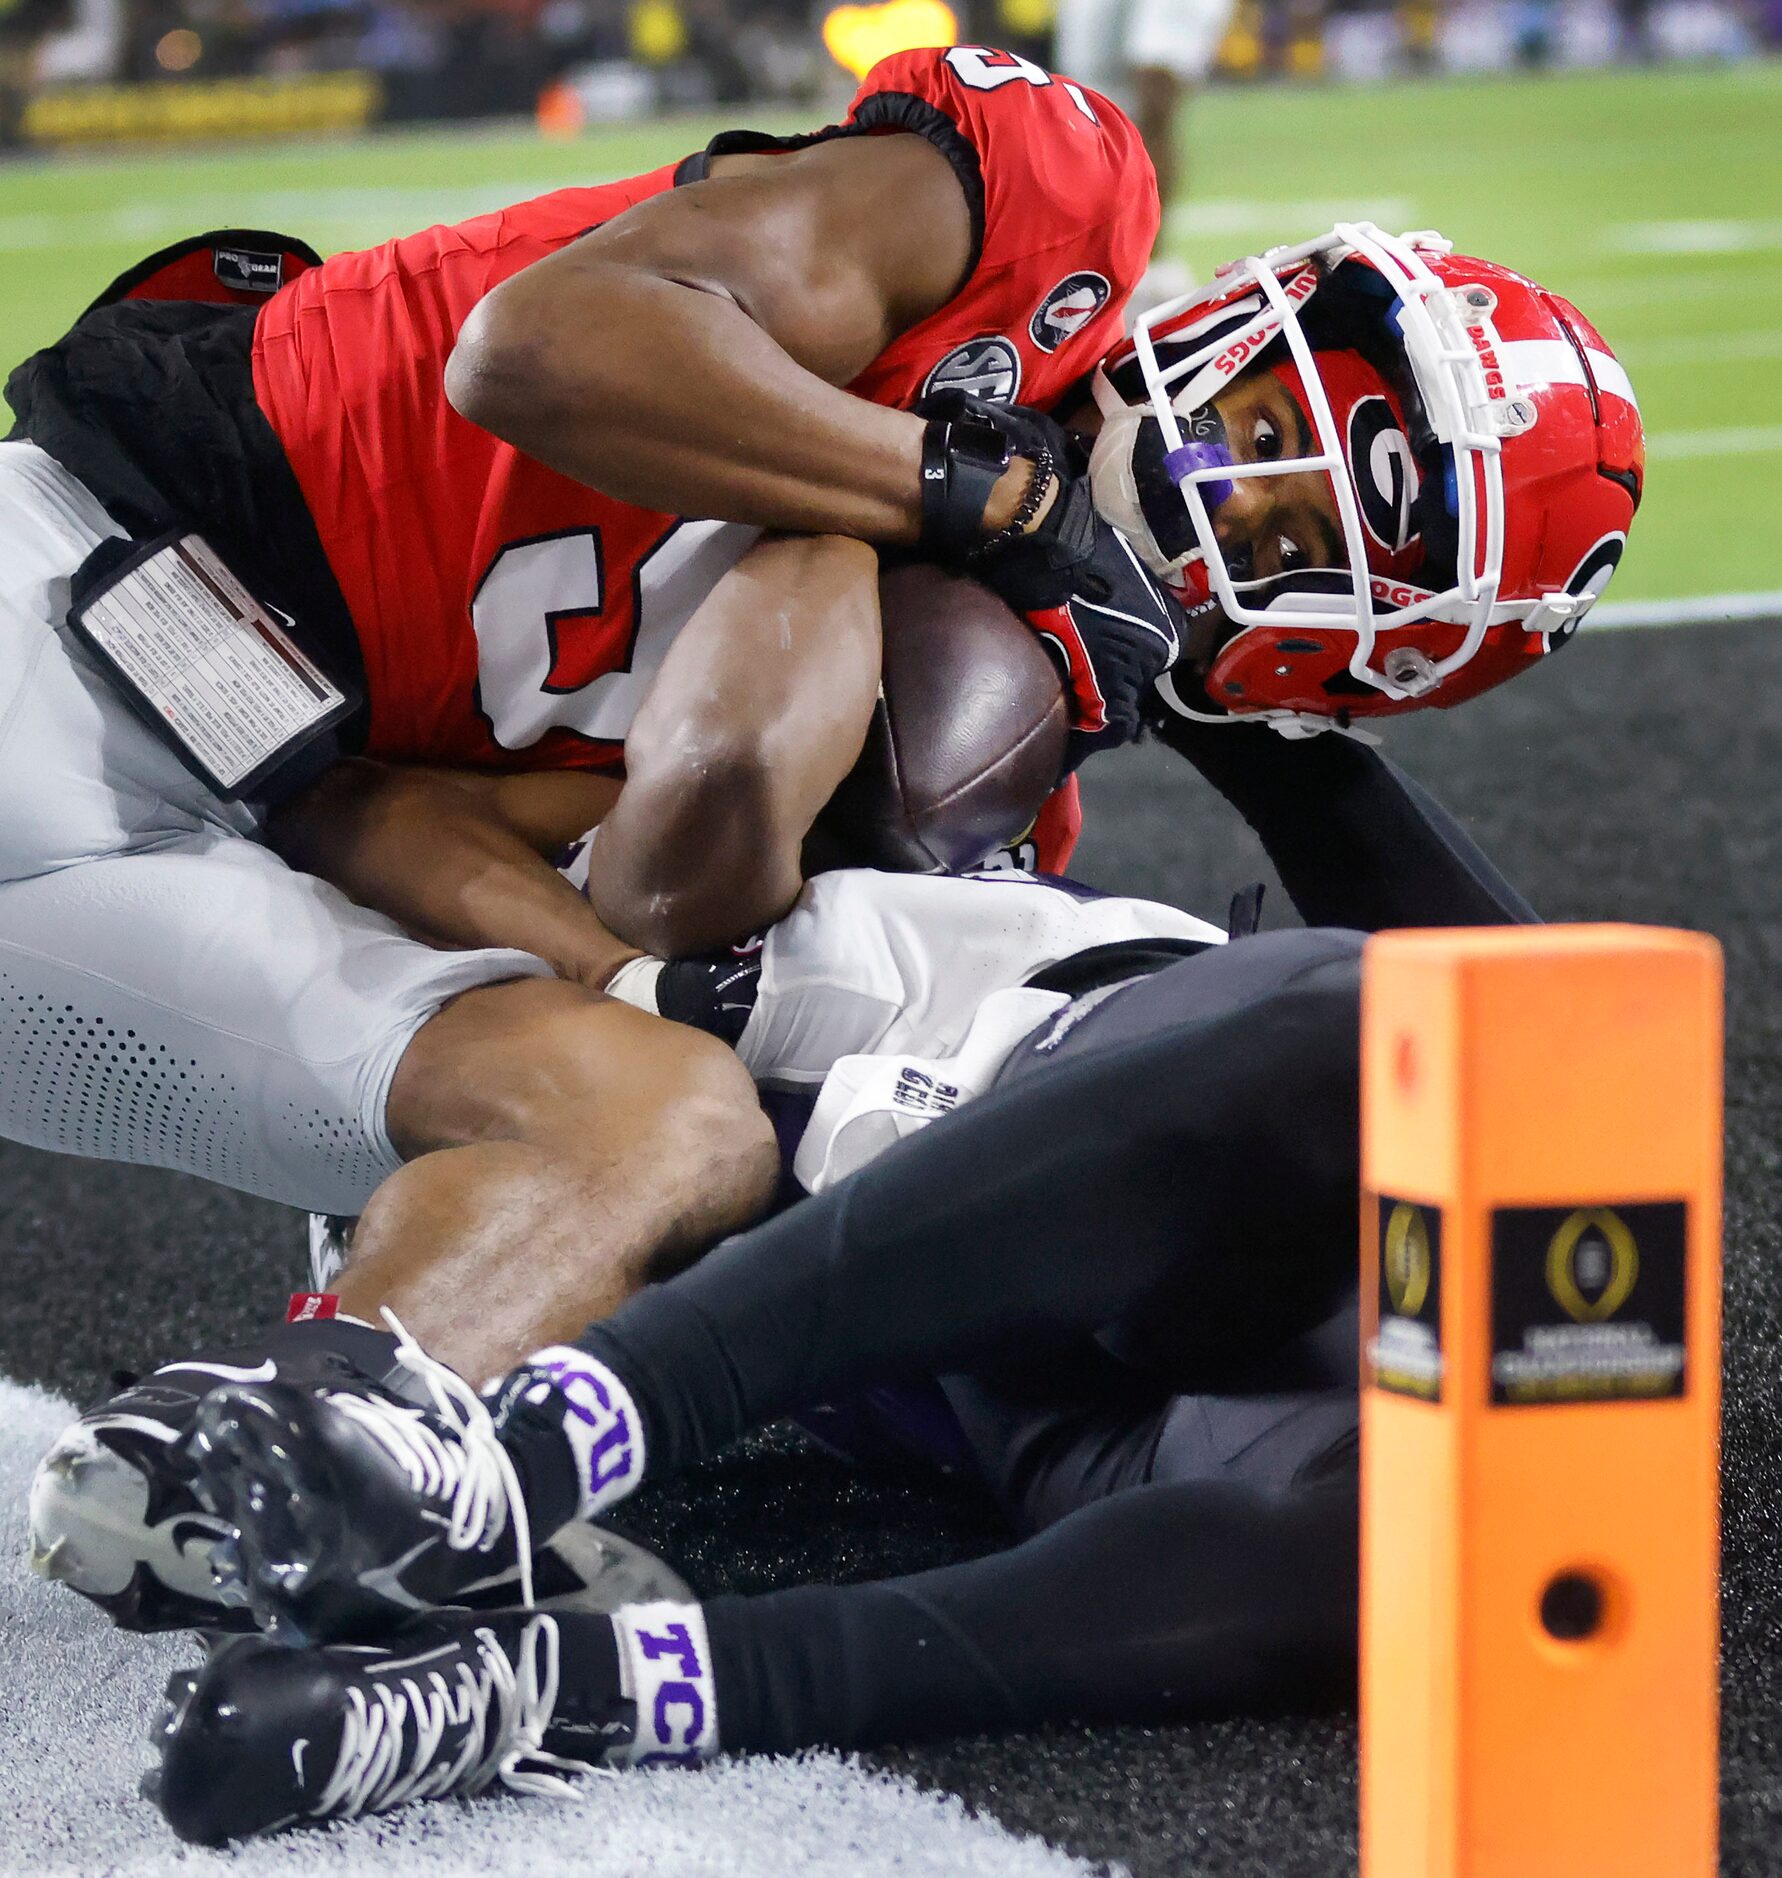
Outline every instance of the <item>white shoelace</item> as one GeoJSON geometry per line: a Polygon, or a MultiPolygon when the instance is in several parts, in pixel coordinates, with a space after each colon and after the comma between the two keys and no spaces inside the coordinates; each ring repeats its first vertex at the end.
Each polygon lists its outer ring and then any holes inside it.
{"type": "Polygon", "coordinates": [[[574,1777],[592,1771],[584,1764],[546,1752],[541,1745],[558,1697],[559,1641],[556,1623],[546,1615],[532,1617],[522,1634],[516,1669],[489,1628],[476,1630],[477,1663],[460,1658],[445,1669],[426,1666],[437,1650],[387,1667],[408,1673],[348,1689],[349,1707],[336,1765],[310,1811],[313,1816],[347,1818],[453,1793],[475,1794],[499,1778],[512,1792],[564,1796],[575,1792],[574,1777]],[[463,1744],[449,1757],[435,1761],[448,1728],[463,1728],[463,1744]]]}
{"type": "MultiPolygon", "coordinates": [[[[425,1383],[436,1413],[451,1433],[445,1437],[428,1425],[423,1409],[345,1393],[333,1394],[329,1399],[402,1467],[417,1494],[452,1501],[445,1542],[454,1550],[491,1549],[505,1525],[511,1525],[517,1555],[521,1603],[528,1609],[535,1603],[529,1518],[514,1463],[502,1445],[483,1398],[461,1375],[424,1351],[387,1307],[382,1314],[396,1338],[398,1355],[425,1383]]],[[[555,1633],[553,1628],[552,1697],[555,1691],[555,1633]]]]}

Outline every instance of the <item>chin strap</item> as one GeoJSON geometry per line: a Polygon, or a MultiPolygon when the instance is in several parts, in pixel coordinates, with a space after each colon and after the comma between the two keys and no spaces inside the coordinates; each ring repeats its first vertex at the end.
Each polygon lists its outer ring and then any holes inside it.
{"type": "Polygon", "coordinates": [[[1239,714],[1200,709],[1184,698],[1176,683],[1176,673],[1171,670],[1157,680],[1153,692],[1173,715],[1198,724],[1213,726],[1264,725],[1291,742],[1327,734],[1345,738],[1365,746],[1378,747],[1383,739],[1377,734],[1337,718],[1285,710],[1265,710],[1239,714]]]}

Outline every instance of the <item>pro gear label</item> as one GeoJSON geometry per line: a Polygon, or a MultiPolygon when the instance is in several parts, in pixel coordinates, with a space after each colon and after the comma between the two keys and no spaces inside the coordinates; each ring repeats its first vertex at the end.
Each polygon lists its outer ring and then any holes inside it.
{"type": "Polygon", "coordinates": [[[1609,1402],[1679,1397],[1685,1393],[1687,1208],[1681,1201],[1627,1205],[1497,1209],[1492,1218],[1491,1402],[1503,1405],[1609,1402]]]}
{"type": "Polygon", "coordinates": [[[1441,1214],[1437,1208],[1381,1194],[1378,1199],[1379,1244],[1378,1331],[1367,1349],[1373,1384],[1378,1388],[1432,1402],[1441,1401],[1445,1364],[1441,1325],[1441,1214]]]}
{"type": "Polygon", "coordinates": [[[226,287],[271,296],[284,284],[284,255],[231,248],[218,248],[213,251],[213,271],[219,283],[226,287]]]}

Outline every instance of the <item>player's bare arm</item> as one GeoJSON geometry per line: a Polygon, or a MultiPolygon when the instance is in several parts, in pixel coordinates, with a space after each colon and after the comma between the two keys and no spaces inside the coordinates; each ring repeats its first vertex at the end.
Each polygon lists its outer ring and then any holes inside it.
{"type": "Polygon", "coordinates": [[[773,539],[757,546],[714,590],[670,648],[626,738],[627,784],[601,827],[590,858],[587,893],[597,914],[621,937],[663,957],[699,951],[757,930],[786,913],[804,883],[800,852],[813,821],[859,756],[879,686],[881,655],[877,554],[859,542],[833,537],[773,539]]]}
{"type": "Polygon", "coordinates": [[[627,781],[578,771],[491,775],[353,760],[338,764],[273,818],[268,837],[285,858],[431,943],[454,948],[513,947],[546,960],[561,978],[598,990],[641,945],[664,956],[700,950],[768,924],[788,908],[802,885],[801,849],[812,822],[858,757],[879,685],[880,645],[876,553],[858,542],[834,537],[773,539],[752,549],[696,612],[657,674],[626,743],[627,781]],[[552,864],[565,847],[598,825],[586,896],[568,885],[552,864]]]}
{"type": "MultiPolygon", "coordinates": [[[[446,391],[459,412],[548,466],[610,496],[646,507],[788,530],[842,533],[873,541],[912,543],[920,533],[923,420],[841,391],[895,339],[955,296],[972,267],[972,224],[962,187],[946,157],[920,136],[894,135],[837,139],[797,153],[719,157],[709,179],[653,197],[497,286],[467,319],[447,369],[446,391]]],[[[1009,521],[1029,477],[1012,466],[984,519],[991,530],[1009,521]]]]}
{"type": "Polygon", "coordinates": [[[415,936],[445,948],[512,947],[543,959],[563,978],[597,991],[636,949],[615,938],[587,901],[554,868],[551,858],[604,817],[621,791],[617,780],[578,771],[492,777],[350,759],[337,765],[272,818],[267,837],[286,861],[335,885],[356,902],[394,919],[415,936]]]}

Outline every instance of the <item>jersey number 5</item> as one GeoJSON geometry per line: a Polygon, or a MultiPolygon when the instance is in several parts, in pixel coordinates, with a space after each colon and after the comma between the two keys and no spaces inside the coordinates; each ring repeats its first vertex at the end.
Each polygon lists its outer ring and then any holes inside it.
{"type": "Polygon", "coordinates": [[[555,728],[595,741],[621,743],[668,647],[701,601],[755,540],[758,530],[720,522],[675,523],[633,562],[628,576],[609,581],[601,530],[579,529],[509,543],[494,555],[475,592],[470,611],[477,640],[480,704],[496,743],[508,750],[527,750],[555,728]]]}
{"type": "Polygon", "coordinates": [[[954,46],[945,55],[945,60],[962,83],[974,89],[992,91],[1012,82],[1021,81],[1037,89],[1058,84],[1082,115],[1092,124],[1099,125],[1099,121],[1081,88],[1073,82],[1056,79],[1041,67],[1015,54],[976,46],[954,46]]]}

